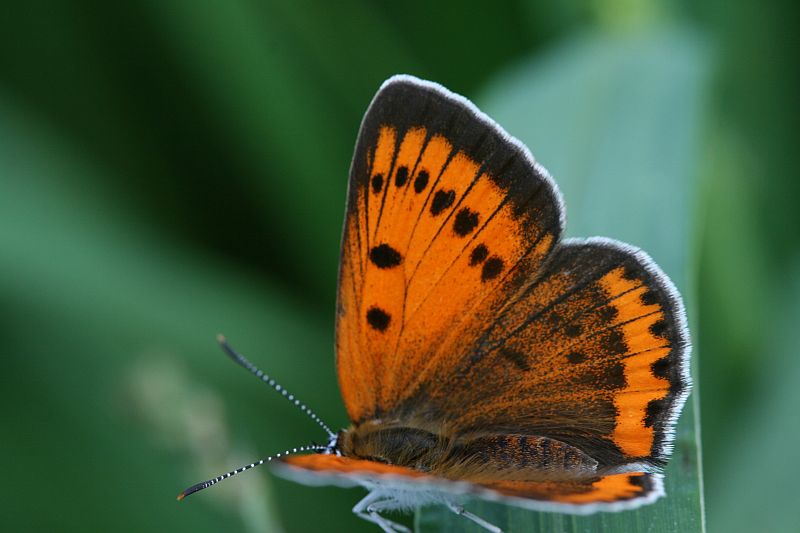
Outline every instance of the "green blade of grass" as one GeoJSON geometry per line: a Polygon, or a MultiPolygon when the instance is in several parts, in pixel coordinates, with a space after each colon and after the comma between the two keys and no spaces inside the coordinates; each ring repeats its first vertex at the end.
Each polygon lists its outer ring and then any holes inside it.
{"type": "MultiPolygon", "coordinates": [[[[644,248],[675,282],[687,301],[691,322],[693,299],[687,292],[693,274],[689,255],[700,124],[699,111],[706,83],[707,59],[702,42],[690,32],[674,29],[640,36],[614,37],[595,35],[573,41],[532,62],[519,65],[494,82],[479,102],[485,111],[530,147],[539,161],[553,173],[564,194],[568,212],[568,236],[605,235],[644,248]]],[[[667,495],[656,503],[634,511],[598,514],[582,517],[552,513],[539,513],[481,501],[470,502],[468,509],[509,532],[650,531],[704,531],[704,523],[697,394],[696,386],[678,424],[674,455],[666,471],[665,487],[667,495]]],[[[418,531],[483,531],[475,525],[440,506],[419,510],[416,519],[418,531]]]]}

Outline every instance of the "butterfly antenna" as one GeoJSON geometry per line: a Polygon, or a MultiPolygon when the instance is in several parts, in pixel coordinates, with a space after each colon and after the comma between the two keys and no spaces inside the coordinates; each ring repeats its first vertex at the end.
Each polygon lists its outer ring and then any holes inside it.
{"type": "Polygon", "coordinates": [[[309,451],[322,451],[326,450],[326,446],[316,445],[310,446],[302,446],[288,450],[278,454],[264,458],[256,462],[252,463],[203,482],[195,484],[181,492],[177,497],[178,501],[182,501],[185,497],[214,485],[221,481],[240,473],[263,464],[282,457],[291,454],[309,451]]]}
{"type": "Polygon", "coordinates": [[[335,438],[336,434],[313,412],[304,404],[297,399],[272,378],[259,369],[242,355],[232,348],[224,336],[220,334],[217,337],[217,341],[225,353],[241,366],[248,370],[270,386],[322,427],[331,439],[335,438]]]}

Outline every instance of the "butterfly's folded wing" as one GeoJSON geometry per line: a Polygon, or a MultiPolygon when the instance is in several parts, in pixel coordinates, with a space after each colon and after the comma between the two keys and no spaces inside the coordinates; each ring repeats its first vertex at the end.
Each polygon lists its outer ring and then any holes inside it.
{"type": "Polygon", "coordinates": [[[356,424],[368,419],[402,420],[446,429],[456,435],[474,432],[521,433],[546,436],[593,453],[601,467],[630,463],[658,466],[669,456],[672,427],[689,389],[688,342],[680,299],[667,277],[639,250],[605,239],[559,243],[564,217],[559,192],[543,169],[535,164],[526,149],[464,100],[435,85],[402,76],[388,81],[374,99],[362,125],[352,167],[341,258],[337,328],[337,365],[341,389],[349,415],[356,424]]]}
{"type": "Polygon", "coordinates": [[[405,491],[407,500],[414,493],[422,494],[419,503],[425,503],[424,495],[439,491],[457,496],[479,496],[485,499],[505,502],[536,510],[577,513],[584,514],[602,510],[609,511],[628,509],[656,499],[663,494],[661,475],[642,472],[634,472],[576,477],[564,476],[557,478],[533,480],[514,480],[480,481],[465,478],[453,480],[421,472],[410,468],[332,455],[312,454],[287,457],[275,465],[276,472],[292,480],[312,485],[332,484],[346,487],[360,485],[389,487],[397,491],[405,491]]]}
{"type": "Polygon", "coordinates": [[[598,511],[617,511],[636,508],[643,504],[653,502],[664,494],[661,475],[643,472],[629,472],[616,474],[600,475],[590,478],[574,480],[544,481],[500,481],[481,484],[479,494],[485,499],[496,500],[535,510],[588,514],[598,511]]]}

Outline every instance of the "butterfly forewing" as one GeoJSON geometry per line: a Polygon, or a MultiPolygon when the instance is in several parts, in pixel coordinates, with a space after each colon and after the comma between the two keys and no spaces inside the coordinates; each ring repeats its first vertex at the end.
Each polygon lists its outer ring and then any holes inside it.
{"type": "Polygon", "coordinates": [[[350,418],[359,421],[394,410],[410,392],[433,377],[431,372],[447,363],[440,358],[463,355],[482,327],[480,312],[501,307],[511,291],[534,278],[560,234],[563,222],[559,194],[547,175],[535,165],[528,152],[466,102],[453,99],[434,87],[401,79],[386,84],[377,95],[364,118],[352,166],[343,241],[337,331],[337,355],[339,379],[350,418]]]}

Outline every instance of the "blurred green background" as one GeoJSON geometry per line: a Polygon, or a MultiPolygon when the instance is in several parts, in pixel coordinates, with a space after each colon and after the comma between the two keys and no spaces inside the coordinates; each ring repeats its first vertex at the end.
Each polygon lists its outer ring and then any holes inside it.
{"type": "Polygon", "coordinates": [[[693,323],[702,437],[706,514],[710,531],[794,531],[800,521],[796,492],[800,391],[800,224],[799,77],[796,42],[798,6],[788,0],[762,2],[605,0],[548,2],[369,2],[128,0],[124,2],[56,1],[4,2],[0,11],[0,337],[3,346],[0,517],[8,531],[316,531],[373,531],[349,513],[362,491],[303,487],[254,471],[177,505],[174,495],[185,486],[287,447],[324,439],[316,426],[222,356],[213,339],[219,332],[337,427],[348,423],[337,391],[332,348],[336,269],[347,172],[360,118],[382,80],[401,71],[432,79],[476,101],[525,142],[565,190],[571,235],[604,234],[645,246],[679,280],[693,323]],[[653,184],[679,173],[689,185],[662,197],[653,184]],[[602,198],[630,194],[632,204],[608,212],[602,198]],[[652,179],[637,182],[641,168],[652,179]]]}

